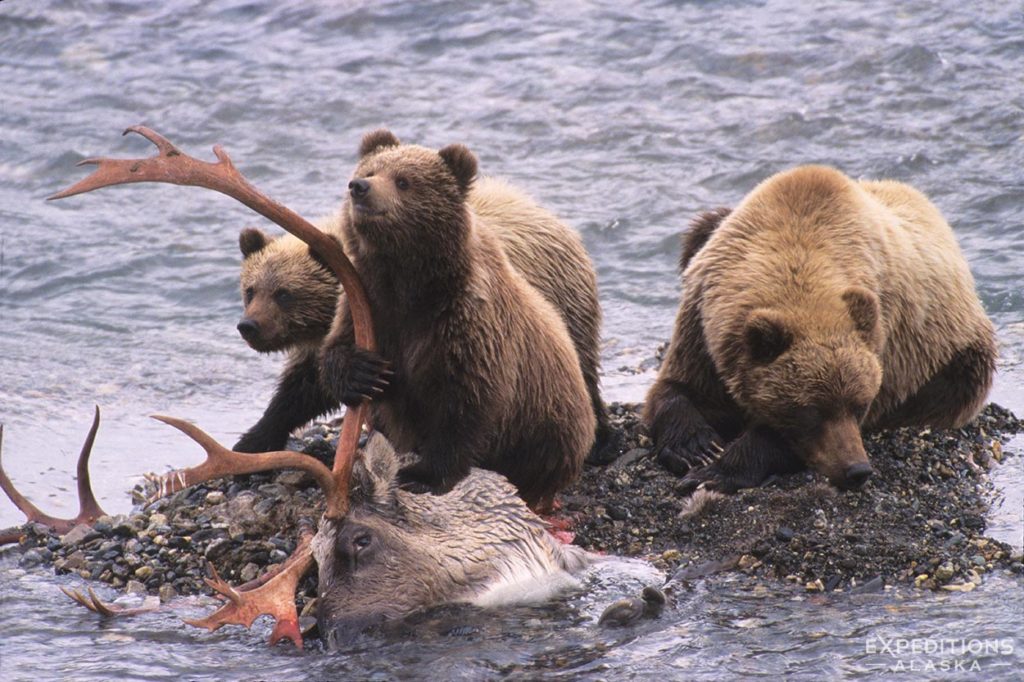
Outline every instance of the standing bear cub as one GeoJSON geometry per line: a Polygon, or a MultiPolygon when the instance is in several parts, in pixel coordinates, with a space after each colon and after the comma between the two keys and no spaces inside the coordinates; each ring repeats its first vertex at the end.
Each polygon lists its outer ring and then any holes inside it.
{"type": "Polygon", "coordinates": [[[996,353],[993,328],[975,293],[973,279],[948,224],[923,194],[899,182],[854,181],[832,168],[809,165],[775,175],[757,186],[732,213],[723,209],[699,217],[684,242],[682,299],[671,343],[656,383],[648,393],[644,417],[661,463],[678,474],[687,473],[687,487],[705,486],[725,493],[756,485],[772,474],[796,471],[806,466],[825,475],[836,487],[859,488],[873,473],[861,440],[861,430],[911,426],[959,427],[976,415],[985,400],[994,372],[996,353]]]}
{"type": "MultiPolygon", "coordinates": [[[[334,275],[300,239],[288,234],[273,238],[254,228],[243,229],[238,240],[243,257],[240,276],[244,313],[236,328],[246,341],[257,352],[287,352],[288,358],[272,398],[260,420],[243,435],[233,449],[245,452],[263,452],[283,449],[291,432],[316,418],[337,410],[341,405],[320,382],[319,349],[330,328],[340,291],[334,275]]],[[[466,202],[478,219],[477,228],[489,230],[497,237],[512,267],[559,312],[573,341],[597,422],[594,459],[614,455],[617,446],[600,393],[599,378],[601,314],[594,268],[578,234],[523,193],[502,180],[483,177],[474,181],[466,202]]],[[[340,216],[336,215],[314,222],[320,229],[340,240],[340,216]]]]}
{"type": "Polygon", "coordinates": [[[477,159],[465,146],[454,144],[437,151],[401,143],[390,131],[380,130],[365,135],[341,219],[345,248],[364,283],[373,314],[380,355],[355,348],[346,297],[340,297],[334,323],[322,349],[322,378],[335,397],[349,406],[371,396],[373,425],[384,433],[399,452],[415,451],[419,459],[401,470],[398,478],[404,486],[441,492],[449,489],[475,466],[499,471],[515,485],[526,502],[535,509],[549,507],[556,493],[575,478],[594,439],[595,421],[593,406],[567,326],[555,308],[511,264],[500,240],[466,202],[477,171],[477,159]]]}

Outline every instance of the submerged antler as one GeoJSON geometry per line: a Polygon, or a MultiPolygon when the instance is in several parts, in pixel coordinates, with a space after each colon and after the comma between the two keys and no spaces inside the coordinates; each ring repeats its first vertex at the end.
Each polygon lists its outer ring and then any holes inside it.
{"type": "MultiPolygon", "coordinates": [[[[345,291],[352,317],[356,344],[364,349],[375,350],[375,343],[368,301],[357,273],[339,244],[293,211],[271,199],[253,187],[235,167],[221,145],[213,147],[218,163],[201,161],[184,153],[163,136],[144,126],[131,126],[123,133],[135,132],[151,142],[159,149],[155,156],[143,159],[88,158],[78,165],[97,165],[96,170],[89,176],[70,187],[51,196],[50,200],[63,198],[110,186],[141,182],[157,182],[208,188],[228,195],[276,223],[311,246],[327,263],[338,277],[345,291]]],[[[335,503],[328,505],[328,518],[341,518],[348,510],[347,490],[362,425],[366,420],[367,408],[365,403],[346,417],[337,448],[333,473],[335,503]]],[[[273,467],[269,462],[265,468],[234,471],[225,465],[215,475],[246,473],[273,467]]],[[[206,480],[193,475],[190,485],[206,480]]]]}
{"type": "MultiPolygon", "coordinates": [[[[77,484],[80,509],[78,515],[70,519],[62,519],[47,515],[18,492],[4,470],[0,460],[0,486],[12,502],[26,515],[28,523],[41,523],[62,535],[81,523],[90,524],[100,517],[106,515],[97,502],[91,488],[88,467],[88,463],[100,420],[100,411],[98,405],[95,409],[94,420],[80,452],[77,467],[77,484]]],[[[23,533],[17,532],[0,534],[0,545],[18,541],[23,533]]],[[[0,451],[2,451],[3,426],[0,424],[0,451]]]]}

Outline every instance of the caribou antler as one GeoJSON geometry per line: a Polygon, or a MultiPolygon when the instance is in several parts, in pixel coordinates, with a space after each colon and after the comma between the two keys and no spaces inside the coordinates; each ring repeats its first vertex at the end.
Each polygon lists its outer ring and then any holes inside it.
{"type": "MultiPolygon", "coordinates": [[[[356,344],[364,349],[376,350],[369,305],[357,272],[339,244],[293,211],[271,199],[254,188],[235,167],[223,147],[216,145],[213,151],[219,162],[212,163],[199,160],[185,154],[163,136],[144,126],[132,126],[123,132],[139,134],[154,144],[159,152],[155,156],[143,159],[88,158],[78,165],[97,165],[92,174],[70,187],[49,197],[54,200],[92,191],[103,187],[140,182],[157,182],[202,187],[226,194],[266,217],[311,246],[327,263],[337,276],[345,291],[352,318],[356,344]]],[[[337,447],[333,472],[336,492],[347,491],[347,482],[350,477],[362,425],[366,421],[367,409],[365,402],[346,417],[337,447]]],[[[347,498],[328,505],[329,518],[340,518],[348,511],[347,498]]],[[[216,475],[250,472],[263,469],[236,471],[226,466],[209,467],[208,472],[217,469],[216,475]]],[[[189,486],[205,480],[193,473],[189,486]]],[[[227,462],[230,458],[217,455],[217,459],[227,462]]],[[[164,477],[176,476],[176,471],[164,477]]]]}
{"type": "MultiPolygon", "coordinates": [[[[97,518],[106,515],[97,502],[91,488],[88,466],[89,459],[100,421],[100,410],[96,405],[94,419],[80,453],[77,465],[77,484],[80,509],[78,515],[71,519],[62,519],[47,515],[18,492],[4,470],[0,460],[0,486],[12,502],[26,515],[28,523],[41,523],[62,535],[81,523],[92,524],[97,518]]],[[[19,530],[0,535],[0,545],[18,541],[23,534],[19,530]]],[[[0,424],[0,451],[2,451],[3,426],[0,424]]]]}
{"type": "Polygon", "coordinates": [[[272,645],[284,638],[291,639],[298,648],[302,648],[302,640],[295,603],[295,593],[298,583],[313,564],[313,559],[310,545],[313,535],[311,528],[304,528],[298,547],[271,579],[249,591],[243,591],[233,588],[220,578],[211,563],[212,578],[206,579],[206,584],[227,599],[227,603],[212,614],[202,619],[184,621],[189,624],[214,631],[226,624],[237,624],[249,628],[259,615],[272,615],[276,622],[268,643],[272,645]]]}
{"type": "MultiPolygon", "coordinates": [[[[91,175],[48,199],[58,199],[109,186],[140,182],[159,182],[208,188],[232,197],[276,223],[314,249],[335,273],[345,291],[352,320],[356,344],[364,349],[376,350],[368,301],[357,273],[339,244],[297,214],[258,191],[240,174],[220,144],[213,148],[218,163],[203,162],[185,154],[163,136],[143,126],[134,126],[125,130],[143,136],[157,147],[158,154],[146,159],[89,158],[78,164],[98,166],[91,175]]],[[[300,468],[313,474],[327,496],[326,518],[342,518],[349,509],[348,488],[362,426],[368,416],[365,402],[346,416],[336,451],[333,470],[329,471],[315,459],[287,451],[250,455],[229,451],[192,424],[168,417],[156,417],[181,430],[199,443],[207,451],[207,460],[197,467],[168,473],[156,478],[161,495],[219,476],[278,468],[300,468]]],[[[214,630],[224,624],[233,623],[249,626],[257,615],[267,613],[278,619],[270,644],[288,636],[301,647],[294,602],[294,592],[298,581],[313,563],[307,537],[281,571],[264,585],[247,592],[240,592],[230,587],[215,574],[210,586],[228,598],[230,602],[209,617],[192,623],[214,630]]]]}
{"type": "Polygon", "coordinates": [[[87,587],[88,597],[84,595],[78,590],[61,587],[61,591],[67,596],[84,607],[106,618],[118,616],[128,616],[155,611],[159,608],[159,597],[147,597],[141,606],[135,607],[124,607],[105,602],[98,597],[91,587],[87,587]]]}
{"type": "Polygon", "coordinates": [[[281,468],[299,469],[311,473],[324,492],[327,504],[326,514],[330,517],[342,517],[347,511],[349,479],[339,480],[327,467],[314,457],[291,451],[279,451],[259,454],[241,453],[229,450],[218,443],[208,434],[193,424],[173,417],[154,415],[156,419],[174,427],[186,434],[206,451],[207,459],[199,466],[159,474],[147,474],[146,478],[156,484],[156,491],[147,501],[149,502],[208,480],[226,475],[252,473],[281,468]]]}

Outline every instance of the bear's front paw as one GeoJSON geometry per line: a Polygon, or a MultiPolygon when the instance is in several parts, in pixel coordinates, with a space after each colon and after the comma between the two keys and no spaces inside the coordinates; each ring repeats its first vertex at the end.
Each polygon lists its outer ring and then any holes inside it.
{"type": "Polygon", "coordinates": [[[370,401],[379,397],[387,387],[393,374],[389,362],[375,352],[352,347],[336,347],[326,350],[322,363],[323,381],[337,400],[349,407],[356,407],[364,401],[370,401]]]}
{"type": "Polygon", "coordinates": [[[232,449],[237,452],[248,453],[262,453],[283,450],[286,444],[287,438],[282,442],[278,439],[274,439],[267,437],[262,434],[249,432],[243,435],[232,449]]]}
{"type": "Polygon", "coordinates": [[[717,461],[708,466],[693,469],[684,476],[677,489],[682,495],[691,495],[699,488],[730,495],[736,493],[739,489],[753,486],[747,481],[741,480],[739,477],[725,473],[717,461]]]}
{"type": "Polygon", "coordinates": [[[679,476],[684,476],[692,471],[715,463],[723,451],[718,441],[718,437],[714,430],[708,428],[693,432],[687,437],[656,443],[654,453],[657,460],[665,469],[679,476]]]}

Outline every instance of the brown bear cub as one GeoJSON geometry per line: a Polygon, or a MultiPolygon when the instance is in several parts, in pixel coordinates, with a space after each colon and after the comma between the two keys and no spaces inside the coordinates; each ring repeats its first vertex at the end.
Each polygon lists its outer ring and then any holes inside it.
{"type": "MultiPolygon", "coordinates": [[[[259,422],[250,429],[234,448],[239,451],[259,452],[283,449],[291,432],[316,418],[339,409],[340,405],[319,382],[319,348],[330,327],[339,293],[335,280],[301,240],[287,234],[274,239],[253,228],[247,228],[239,235],[243,258],[240,280],[245,311],[237,329],[252,347],[259,352],[288,352],[288,358],[276,391],[259,422]]],[[[617,446],[599,390],[599,338],[601,318],[594,268],[578,234],[517,189],[502,180],[487,177],[475,179],[466,202],[480,219],[478,227],[493,230],[512,266],[559,311],[572,338],[597,421],[596,442],[589,458],[599,461],[617,455],[617,446]]],[[[340,237],[338,216],[315,222],[324,231],[340,237]]]]}
{"type": "MultiPolygon", "coordinates": [[[[288,351],[288,360],[279,380],[278,387],[262,418],[240,438],[234,449],[241,452],[263,452],[283,449],[292,430],[337,408],[338,404],[320,382],[319,349],[330,328],[336,308],[338,282],[333,273],[305,243],[289,234],[272,239],[256,228],[246,228],[240,233],[239,244],[243,257],[240,280],[244,311],[236,329],[251,347],[261,353],[288,351]]],[[[338,216],[315,221],[319,228],[340,240],[338,216]]]]}
{"type": "Polygon", "coordinates": [[[373,398],[373,422],[401,452],[414,451],[419,457],[398,474],[403,486],[437,492],[448,490],[475,465],[507,475],[531,508],[547,509],[558,491],[576,478],[594,439],[595,417],[578,358],[565,323],[554,307],[512,267],[500,241],[466,203],[477,169],[476,157],[464,146],[455,144],[437,151],[400,143],[390,131],[380,130],[365,135],[341,219],[345,247],[364,283],[373,310],[379,355],[355,349],[346,298],[340,297],[333,327],[322,349],[323,380],[337,398],[349,406],[368,396],[373,398]]]}
{"type": "Polygon", "coordinates": [[[758,484],[771,475],[810,467],[843,489],[859,488],[872,473],[861,439],[861,430],[910,426],[959,427],[981,409],[992,381],[996,352],[993,328],[975,292],[973,279],[948,224],[923,194],[899,182],[854,181],[830,167],[806,166],[778,174],[761,183],[731,212],[724,209],[701,215],[684,241],[682,299],[671,344],[656,382],[647,396],[644,416],[660,462],[675,473],[686,474],[686,488],[705,487],[728,493],[758,484]]]}

